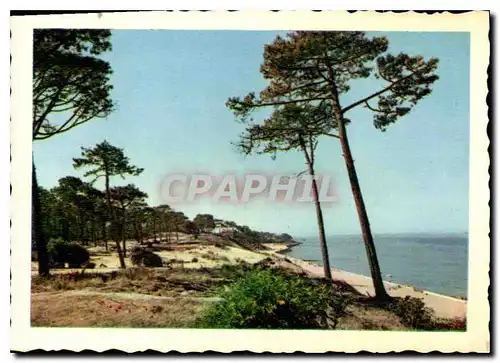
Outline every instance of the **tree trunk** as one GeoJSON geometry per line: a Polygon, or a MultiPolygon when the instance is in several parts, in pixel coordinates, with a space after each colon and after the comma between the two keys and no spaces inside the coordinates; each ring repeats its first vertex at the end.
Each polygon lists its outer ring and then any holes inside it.
{"type": "MultiPolygon", "coordinates": [[[[123,250],[122,249],[123,257],[126,258],[126,257],[127,252],[126,251],[126,239],[127,239],[125,223],[126,225],[126,217],[123,215],[121,223],[121,235],[123,250]]],[[[125,212],[123,209],[122,213],[124,214],[125,212]]]]}
{"type": "Polygon", "coordinates": [[[143,237],[144,239],[143,233],[142,220],[139,224],[138,228],[139,232],[140,244],[143,244],[144,242],[143,237]]]}
{"type": "MultiPolygon", "coordinates": [[[[114,219],[113,216],[113,212],[111,204],[110,188],[109,181],[109,176],[106,168],[105,175],[105,180],[106,198],[108,209],[109,216],[110,216],[112,220],[114,219]]],[[[108,242],[106,237],[105,240],[105,249],[107,253],[109,251],[108,246],[108,242]]]]}
{"type": "Polygon", "coordinates": [[[124,234],[122,242],[123,248],[123,257],[125,258],[127,257],[126,253],[127,255],[126,248],[126,237],[124,234]]]}
{"type": "Polygon", "coordinates": [[[170,224],[167,223],[166,228],[166,239],[167,243],[170,243],[171,242],[171,238],[170,234],[171,234],[170,228],[170,224]]]}
{"type": "Polygon", "coordinates": [[[118,240],[117,238],[115,242],[120,263],[121,268],[125,269],[126,267],[125,260],[122,251],[119,238],[118,240]]]}
{"type": "Polygon", "coordinates": [[[307,162],[309,174],[312,178],[312,188],[317,218],[319,238],[322,255],[324,273],[325,277],[328,281],[333,281],[331,273],[328,250],[327,245],[325,233],[324,223],[317,185],[315,178],[315,173],[314,168],[313,161],[309,155],[305,147],[302,143],[302,150],[305,156],[307,162]]]}
{"type": "Polygon", "coordinates": [[[375,290],[376,298],[380,300],[388,300],[389,296],[386,291],[384,286],[371,230],[367,213],[353,160],[349,144],[343,115],[339,105],[338,95],[334,86],[333,102],[334,116],[338,123],[338,131],[342,150],[355,203],[362,233],[362,237],[364,242],[372,278],[375,290]]]}
{"type": "Polygon", "coordinates": [[[93,218],[91,221],[91,230],[92,242],[94,245],[94,247],[97,247],[97,241],[96,230],[95,221],[93,218]]]}
{"type": "Polygon", "coordinates": [[[102,219],[101,228],[101,236],[105,244],[106,250],[107,252],[108,250],[108,244],[107,233],[106,228],[107,230],[106,221],[105,219],[102,219]]]}
{"type": "Polygon", "coordinates": [[[122,227],[120,222],[115,219],[112,223],[111,226],[111,234],[116,246],[117,253],[119,258],[121,268],[126,268],[125,260],[122,249],[122,245],[121,245],[123,240],[122,227]]]}
{"type": "Polygon", "coordinates": [[[156,233],[157,235],[156,224],[156,217],[153,213],[153,240],[155,244],[157,241],[157,237],[156,233]]]}
{"type": "Polygon", "coordinates": [[[85,221],[83,216],[82,216],[79,211],[79,215],[77,216],[78,232],[80,236],[79,235],[79,240],[82,245],[87,245],[87,243],[85,243],[85,221]]]}
{"type": "Polygon", "coordinates": [[[133,223],[134,233],[136,241],[140,244],[142,244],[142,242],[140,236],[139,226],[137,222],[138,221],[134,221],[133,223]]]}
{"type": "MultiPolygon", "coordinates": [[[[112,232],[118,232],[112,234],[116,235],[114,237],[118,255],[120,263],[121,268],[126,268],[125,260],[122,251],[120,244],[121,237],[120,230],[118,230],[119,226],[118,225],[116,216],[115,216],[113,208],[111,204],[111,197],[110,192],[109,177],[107,167],[105,173],[105,179],[106,197],[108,208],[109,213],[111,217],[111,226],[116,228],[112,228],[112,232]]],[[[108,251],[108,245],[106,240],[106,251],[108,251]]]]}
{"type": "Polygon", "coordinates": [[[41,205],[37,181],[36,171],[34,162],[33,160],[32,167],[32,239],[34,240],[37,252],[38,266],[38,272],[40,277],[46,277],[50,275],[49,262],[46,240],[43,231],[42,226],[41,205]]]}
{"type": "Polygon", "coordinates": [[[327,246],[323,216],[321,206],[319,199],[319,195],[317,185],[315,178],[315,173],[312,165],[309,165],[309,170],[312,177],[312,188],[317,218],[319,238],[323,261],[324,272],[326,280],[332,281],[331,268],[330,269],[329,255],[327,246]]]}

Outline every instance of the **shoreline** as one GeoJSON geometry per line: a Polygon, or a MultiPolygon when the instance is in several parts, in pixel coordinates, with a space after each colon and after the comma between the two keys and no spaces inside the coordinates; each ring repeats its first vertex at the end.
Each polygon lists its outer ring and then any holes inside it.
{"type": "MultiPolygon", "coordinates": [[[[467,301],[454,297],[433,292],[418,289],[413,286],[386,281],[384,279],[384,285],[389,295],[396,297],[401,297],[410,296],[420,298],[425,302],[426,306],[434,310],[436,316],[449,319],[458,318],[466,318],[467,312],[467,301]]],[[[364,295],[369,296],[374,296],[375,292],[373,287],[372,278],[367,276],[334,268],[331,268],[333,278],[347,283],[364,295]]],[[[322,277],[324,276],[323,266],[307,261],[298,258],[292,257],[276,251],[271,251],[270,253],[280,258],[289,260],[293,263],[301,268],[311,276],[322,277]]]]}

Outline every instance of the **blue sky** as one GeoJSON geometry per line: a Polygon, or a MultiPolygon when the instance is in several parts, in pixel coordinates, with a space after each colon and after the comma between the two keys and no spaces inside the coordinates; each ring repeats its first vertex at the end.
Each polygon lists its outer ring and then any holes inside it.
{"type": "MultiPolygon", "coordinates": [[[[226,98],[260,90],[267,85],[259,73],[264,44],[271,43],[278,32],[134,30],[119,30],[112,33],[113,51],[104,56],[111,64],[114,71],[111,81],[114,87],[112,95],[118,109],[105,120],[95,119],[67,133],[34,144],[34,151],[40,185],[49,188],[56,185],[59,178],[68,175],[82,176],[83,172],[72,169],[72,158],[80,155],[80,146],[91,146],[106,139],[113,145],[123,148],[133,163],[145,169],[141,176],[112,180],[115,185],[133,183],[149,194],[149,203],[162,204],[160,189],[162,178],[169,173],[201,170],[215,174],[231,172],[241,174],[251,171],[266,173],[296,173],[305,169],[303,157],[299,152],[278,155],[276,160],[257,155],[245,157],[236,153],[230,142],[235,140],[243,128],[225,106],[226,98]]],[[[363,108],[353,110],[348,116],[352,121],[348,133],[372,229],[376,233],[435,232],[464,232],[468,230],[469,76],[469,37],[467,33],[438,33],[380,32],[367,35],[386,35],[389,40],[389,52],[439,58],[438,79],[431,95],[420,102],[411,112],[383,133],[373,127],[371,113],[363,108]]],[[[316,219],[313,204],[304,205],[255,202],[240,205],[214,204],[203,200],[198,204],[176,207],[192,217],[198,213],[207,213],[261,230],[289,233],[296,236],[311,236],[316,234],[316,219]]],[[[339,202],[323,211],[328,234],[360,233],[359,225],[339,144],[335,139],[320,139],[316,163],[317,172],[334,176],[339,202]]],[[[379,89],[376,80],[365,80],[354,84],[344,102],[361,98],[379,89]]]]}

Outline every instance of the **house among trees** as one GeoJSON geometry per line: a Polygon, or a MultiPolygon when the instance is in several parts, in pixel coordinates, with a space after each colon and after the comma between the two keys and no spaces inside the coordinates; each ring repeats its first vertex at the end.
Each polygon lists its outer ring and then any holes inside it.
{"type": "Polygon", "coordinates": [[[226,235],[228,234],[232,235],[237,230],[236,225],[232,222],[225,221],[221,220],[215,220],[214,222],[215,226],[213,230],[212,229],[212,233],[217,234],[226,235]]]}

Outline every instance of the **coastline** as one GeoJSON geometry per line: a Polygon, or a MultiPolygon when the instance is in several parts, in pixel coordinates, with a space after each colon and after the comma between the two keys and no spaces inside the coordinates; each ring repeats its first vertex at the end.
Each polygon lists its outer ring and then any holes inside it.
{"type": "MultiPolygon", "coordinates": [[[[429,308],[433,309],[436,315],[443,318],[465,318],[467,313],[467,301],[462,299],[433,292],[418,289],[413,286],[386,281],[384,279],[384,285],[390,296],[397,297],[402,297],[409,296],[421,298],[429,308]]],[[[268,244],[269,253],[281,259],[287,259],[310,275],[317,277],[324,277],[323,267],[315,263],[286,255],[285,253],[291,251],[291,246],[283,244],[268,244]]],[[[368,296],[374,296],[375,294],[371,277],[338,269],[339,268],[332,268],[332,277],[337,280],[346,282],[362,294],[368,296]]]]}
{"type": "MultiPolygon", "coordinates": [[[[457,318],[465,318],[467,314],[467,301],[453,297],[423,290],[417,289],[413,286],[384,281],[384,285],[391,296],[396,297],[401,297],[410,296],[423,299],[426,305],[433,310],[438,317],[450,319],[457,318]]],[[[375,294],[371,277],[341,270],[336,268],[332,268],[332,277],[337,280],[346,282],[362,294],[368,296],[374,296],[375,294]]],[[[323,267],[319,265],[283,254],[282,250],[275,249],[269,253],[281,259],[287,259],[304,270],[309,275],[317,277],[324,277],[323,267]]]]}

